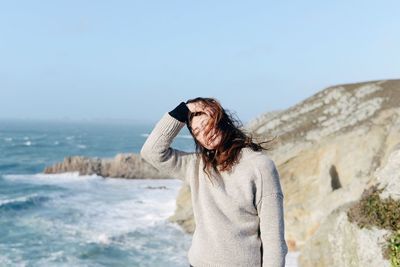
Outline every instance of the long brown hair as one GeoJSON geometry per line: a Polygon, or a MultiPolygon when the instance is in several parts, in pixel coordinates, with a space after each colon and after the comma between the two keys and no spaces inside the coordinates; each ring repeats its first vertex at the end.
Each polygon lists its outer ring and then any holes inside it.
{"type": "Polygon", "coordinates": [[[215,149],[209,150],[201,145],[197,140],[192,132],[191,123],[193,117],[204,113],[206,112],[198,112],[190,113],[188,120],[187,126],[195,142],[196,152],[200,153],[204,163],[203,170],[210,179],[210,170],[213,169],[218,173],[221,171],[230,171],[235,164],[238,163],[238,157],[242,148],[249,147],[255,151],[268,150],[272,147],[264,147],[260,144],[272,142],[275,138],[262,142],[255,142],[252,134],[248,133],[242,128],[243,126],[242,122],[237,118],[235,118],[234,113],[224,109],[216,98],[208,98],[198,97],[193,99],[188,100],[185,104],[197,102],[212,110],[212,115],[206,126],[205,132],[206,136],[213,128],[220,132],[222,137],[220,142],[215,149]]]}

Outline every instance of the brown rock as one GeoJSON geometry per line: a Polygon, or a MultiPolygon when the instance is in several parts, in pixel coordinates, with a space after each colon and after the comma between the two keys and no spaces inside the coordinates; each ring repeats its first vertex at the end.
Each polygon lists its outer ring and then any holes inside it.
{"type": "Polygon", "coordinates": [[[169,178],[168,176],[160,172],[151,165],[142,159],[141,159],[140,155],[134,154],[117,154],[115,158],[105,159],[76,156],[66,157],[63,162],[57,163],[44,169],[44,173],[79,172],[79,175],[89,175],[94,174],[105,177],[126,178],[142,178],[140,179],[149,178],[169,178]]]}

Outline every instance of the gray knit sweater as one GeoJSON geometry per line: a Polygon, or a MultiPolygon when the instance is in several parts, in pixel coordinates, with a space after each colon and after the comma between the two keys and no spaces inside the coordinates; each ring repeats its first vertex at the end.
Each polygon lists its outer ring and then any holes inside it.
{"type": "Polygon", "coordinates": [[[141,150],[141,156],[155,167],[167,173],[172,177],[180,179],[190,186],[194,216],[196,226],[192,239],[192,243],[187,255],[190,263],[195,267],[255,267],[260,266],[283,267],[288,249],[284,236],[284,223],[283,194],[280,183],[280,178],[274,162],[264,153],[254,151],[248,147],[241,149],[239,163],[234,166],[231,172],[213,173],[214,186],[203,171],[203,164],[200,156],[195,152],[191,153],[178,150],[170,147],[173,140],[185,124],[166,112],[149,135],[141,150]]]}

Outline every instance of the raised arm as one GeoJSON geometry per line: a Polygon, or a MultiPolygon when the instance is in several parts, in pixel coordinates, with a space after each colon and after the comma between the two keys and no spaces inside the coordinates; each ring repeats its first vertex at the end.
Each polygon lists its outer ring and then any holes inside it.
{"type": "Polygon", "coordinates": [[[170,146],[173,140],[187,122],[188,115],[190,111],[184,102],[181,102],[178,106],[169,112],[166,112],[157,123],[145,142],[140,152],[141,157],[155,167],[164,173],[171,175],[171,177],[177,178],[188,183],[188,177],[189,171],[193,169],[196,162],[196,153],[191,153],[178,150],[171,147],[170,146]]]}
{"type": "Polygon", "coordinates": [[[284,227],[284,213],[283,202],[284,196],[281,187],[279,174],[273,161],[269,159],[261,165],[260,170],[262,189],[261,197],[257,205],[260,222],[260,236],[262,243],[263,252],[262,259],[263,263],[262,264],[263,267],[285,267],[285,260],[288,249],[284,235],[285,228],[284,227]]]}

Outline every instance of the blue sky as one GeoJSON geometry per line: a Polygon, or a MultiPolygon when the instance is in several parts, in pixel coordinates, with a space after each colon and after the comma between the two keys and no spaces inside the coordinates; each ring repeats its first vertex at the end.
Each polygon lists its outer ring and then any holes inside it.
{"type": "Polygon", "coordinates": [[[399,79],[400,63],[400,1],[190,1],[1,1],[0,6],[0,118],[96,120],[121,120],[154,122],[182,101],[199,96],[217,98],[225,108],[235,112],[244,123],[267,111],[287,108],[331,85],[381,79],[399,79]]]}

